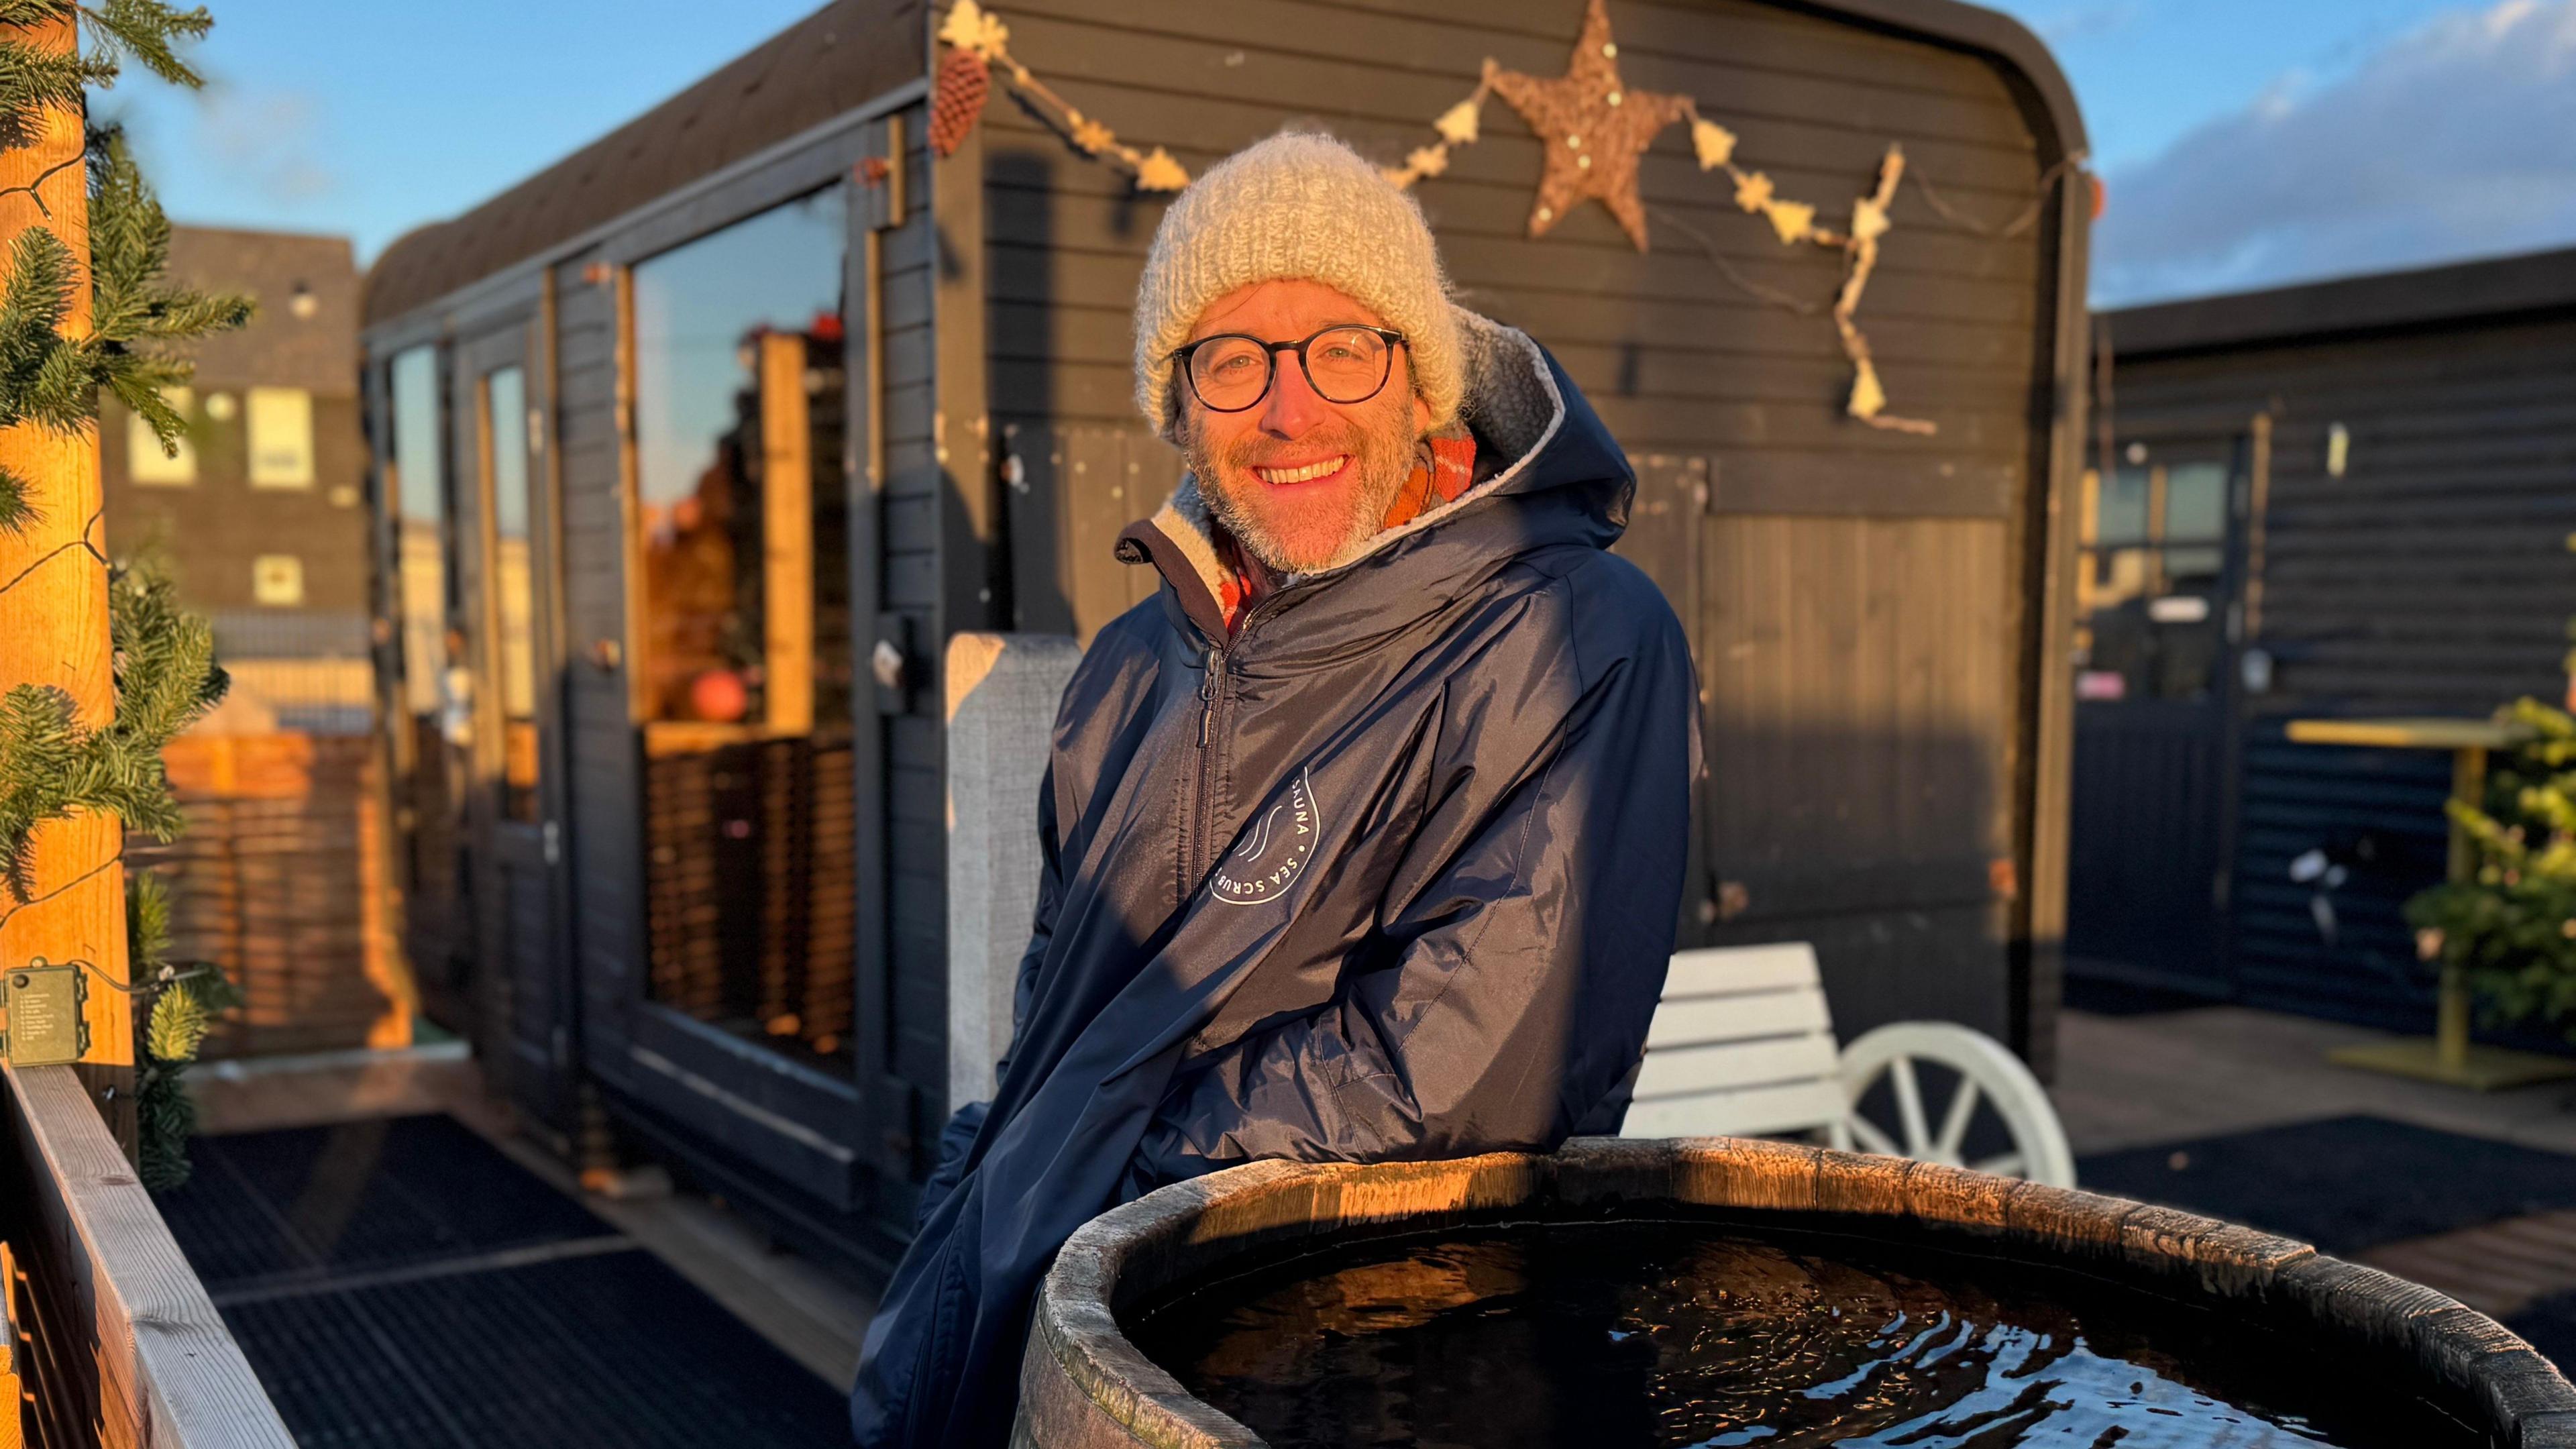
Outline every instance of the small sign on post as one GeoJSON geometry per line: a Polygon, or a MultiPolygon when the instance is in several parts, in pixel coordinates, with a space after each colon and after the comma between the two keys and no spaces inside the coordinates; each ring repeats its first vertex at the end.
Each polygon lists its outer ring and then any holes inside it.
{"type": "Polygon", "coordinates": [[[36,956],[26,965],[0,972],[0,1060],[23,1067],[77,1063],[88,1051],[90,1032],[84,1013],[88,985],[79,963],[51,964],[36,956]]]}

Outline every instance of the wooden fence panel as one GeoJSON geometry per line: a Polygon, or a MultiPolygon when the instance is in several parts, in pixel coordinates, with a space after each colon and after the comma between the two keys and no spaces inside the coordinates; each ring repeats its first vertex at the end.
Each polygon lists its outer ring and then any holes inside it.
{"type": "Polygon", "coordinates": [[[166,845],[131,842],[129,858],[162,874],[171,886],[173,958],[217,962],[248,999],[224,1015],[203,1048],[207,1058],[408,1045],[416,1003],[387,912],[381,772],[370,737],[281,733],[265,735],[185,735],[164,749],[165,766],[190,822],[185,835],[166,845]]]}

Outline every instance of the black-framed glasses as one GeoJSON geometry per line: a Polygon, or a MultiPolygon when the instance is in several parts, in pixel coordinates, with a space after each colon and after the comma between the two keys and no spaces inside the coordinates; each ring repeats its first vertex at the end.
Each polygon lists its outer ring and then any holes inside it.
{"type": "Polygon", "coordinates": [[[1375,397],[1389,378],[1394,347],[1407,339],[1399,331],[1357,324],[1338,324],[1295,342],[1271,342],[1241,334],[1220,334],[1192,342],[1170,354],[1181,363],[1194,396],[1210,411],[1231,413],[1251,409],[1265,398],[1276,375],[1276,353],[1294,351],[1309,383],[1320,397],[1335,404],[1355,404],[1375,397]]]}

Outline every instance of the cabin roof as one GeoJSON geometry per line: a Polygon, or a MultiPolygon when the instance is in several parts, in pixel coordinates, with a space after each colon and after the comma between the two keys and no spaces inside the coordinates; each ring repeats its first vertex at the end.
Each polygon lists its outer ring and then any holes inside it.
{"type": "Polygon", "coordinates": [[[2282,288],[2205,297],[2113,311],[2103,314],[2115,355],[2121,361],[2152,355],[2282,343],[2344,334],[2460,324],[2576,308],[2576,248],[2321,281],[2282,288]]]}
{"type": "MultiPolygon", "coordinates": [[[[925,72],[925,0],[837,0],[615,131],[458,218],[417,228],[394,242],[368,273],[362,326],[389,321],[604,224],[699,178],[851,110],[925,72]]],[[[2028,87],[2039,112],[2031,126],[2053,130],[2041,144],[2061,156],[2082,153],[2088,145],[2071,88],[2044,43],[2012,17],[1957,0],[1790,0],[1868,27],[1991,55],[2028,87]]]]}
{"type": "Polygon", "coordinates": [[[461,216],[416,228],[391,244],[368,272],[364,301],[364,324],[392,319],[613,220],[639,206],[851,110],[922,73],[926,55],[923,0],[835,0],[649,111],[461,216]]]}

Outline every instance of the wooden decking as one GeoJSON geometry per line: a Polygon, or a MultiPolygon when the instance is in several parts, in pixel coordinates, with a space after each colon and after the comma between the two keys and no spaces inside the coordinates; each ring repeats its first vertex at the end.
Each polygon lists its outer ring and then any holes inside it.
{"type": "Polygon", "coordinates": [[[2069,1010],[2060,1029],[2060,1073],[2052,1091],[2075,1151],[2083,1154],[2345,1115],[2365,1114],[2576,1155],[2576,1091],[2565,1084],[2480,1093],[2334,1066],[2325,1060],[2328,1050],[2384,1039],[2383,1034],[2343,1025],[2231,1006],[2134,1016],[2107,1016],[2069,1010]]]}
{"type": "MultiPolygon", "coordinates": [[[[2380,1034],[2352,1027],[2231,1007],[2214,1007],[2150,1015],[2106,1016],[2070,1011],[2062,1024],[2060,1077],[2053,1092],[2078,1155],[2201,1139],[2286,1124],[2363,1115],[2576,1156],[2576,1092],[2564,1083],[2484,1094],[2332,1065],[2325,1058],[2332,1049],[2380,1039],[2380,1034]]],[[[2576,1209],[2555,1209],[2370,1246],[2350,1255],[2375,1267],[2426,1284],[2498,1319],[2511,1320],[2547,1300],[2576,1293],[2576,1209]]]]}

